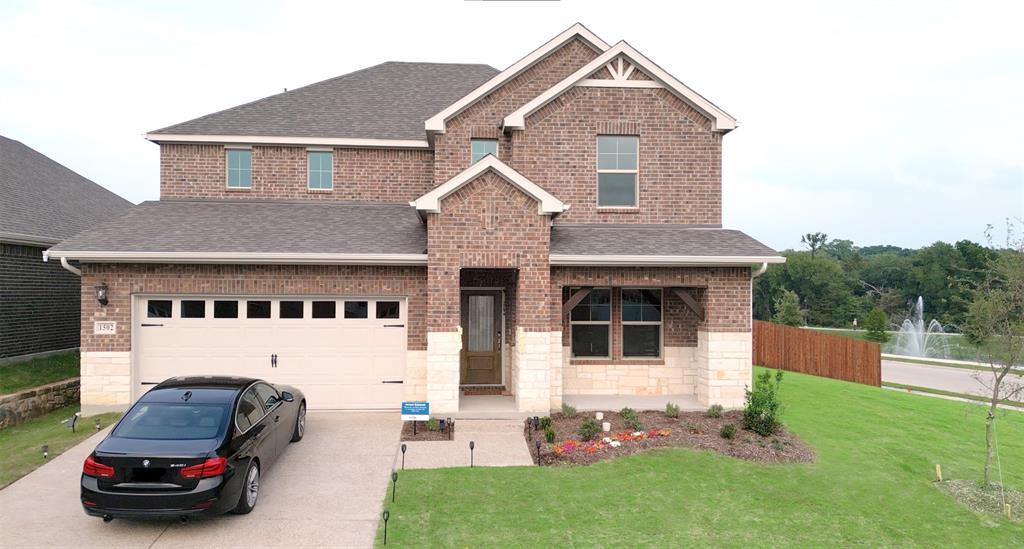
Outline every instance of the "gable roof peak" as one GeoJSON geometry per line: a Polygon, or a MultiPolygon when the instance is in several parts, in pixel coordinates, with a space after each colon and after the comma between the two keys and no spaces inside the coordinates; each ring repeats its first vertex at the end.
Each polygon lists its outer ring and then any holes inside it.
{"type": "Polygon", "coordinates": [[[551,53],[572,40],[579,38],[599,52],[607,51],[610,46],[582,24],[577,22],[541,46],[479,86],[471,92],[461,98],[427,120],[424,125],[428,134],[435,133],[445,133],[447,121],[496,89],[522,73],[546,57],[551,53]]]}
{"type": "Polygon", "coordinates": [[[523,175],[494,156],[489,154],[436,188],[409,204],[422,213],[440,213],[442,201],[462,187],[490,171],[507,181],[538,202],[538,213],[542,215],[556,215],[568,209],[569,205],[565,204],[523,175]]]}

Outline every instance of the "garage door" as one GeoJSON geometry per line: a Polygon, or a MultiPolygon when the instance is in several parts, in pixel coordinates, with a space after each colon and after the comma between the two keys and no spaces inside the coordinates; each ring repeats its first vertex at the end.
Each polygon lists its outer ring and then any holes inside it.
{"type": "Polygon", "coordinates": [[[402,399],[407,347],[406,301],[396,298],[219,297],[167,296],[136,297],[135,326],[135,398],[166,378],[185,375],[226,375],[252,377],[295,386],[303,391],[311,409],[397,409],[402,399]]]}

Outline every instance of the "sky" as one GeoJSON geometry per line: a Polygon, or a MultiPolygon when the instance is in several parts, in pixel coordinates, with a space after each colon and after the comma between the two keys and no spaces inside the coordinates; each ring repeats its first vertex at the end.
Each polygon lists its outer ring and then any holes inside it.
{"type": "Polygon", "coordinates": [[[856,2],[743,2],[641,1],[482,2],[451,0],[404,2],[228,2],[2,1],[0,11],[0,134],[23,142],[135,203],[159,198],[159,148],[141,137],[145,132],[389,60],[485,63],[502,70],[577,21],[611,44],[622,39],[738,119],[739,128],[725,136],[723,156],[723,225],[742,230],[777,249],[800,248],[800,234],[819,231],[863,245],[885,244],[916,248],[936,241],[983,240],[987,224],[1004,227],[1006,219],[1024,217],[1024,2],[942,1],[856,2]]]}

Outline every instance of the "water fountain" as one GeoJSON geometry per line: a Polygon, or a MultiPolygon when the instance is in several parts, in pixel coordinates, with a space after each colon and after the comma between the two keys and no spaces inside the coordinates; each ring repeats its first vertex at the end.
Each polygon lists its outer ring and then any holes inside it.
{"type": "Polygon", "coordinates": [[[910,317],[904,320],[898,332],[892,349],[893,354],[922,357],[939,358],[949,358],[948,342],[943,327],[936,319],[931,319],[926,328],[924,321],[923,298],[919,296],[911,312],[910,317]]]}

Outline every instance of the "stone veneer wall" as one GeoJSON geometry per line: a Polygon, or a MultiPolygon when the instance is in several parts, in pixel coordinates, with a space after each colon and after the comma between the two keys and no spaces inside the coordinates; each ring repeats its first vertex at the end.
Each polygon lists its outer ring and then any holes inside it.
{"type": "Polygon", "coordinates": [[[698,366],[696,362],[696,347],[664,347],[665,358],[662,364],[644,360],[635,361],[623,360],[614,362],[600,361],[592,363],[570,359],[570,347],[564,347],[562,389],[564,395],[683,395],[696,394],[696,385],[698,377],[698,366]]]}
{"type": "Polygon", "coordinates": [[[43,415],[57,409],[77,403],[79,399],[79,378],[73,378],[6,395],[0,396],[0,429],[10,427],[35,417],[43,415]]]}
{"type": "Polygon", "coordinates": [[[698,372],[697,395],[699,403],[704,406],[719,404],[726,408],[739,408],[744,405],[745,389],[752,385],[752,332],[714,332],[700,331],[698,335],[697,360],[699,365],[698,372]]]}
{"type": "Polygon", "coordinates": [[[462,346],[462,333],[460,328],[455,331],[445,332],[427,332],[428,348],[426,356],[426,400],[430,402],[431,413],[439,413],[458,412],[459,406],[460,358],[462,346]]]}
{"type": "Polygon", "coordinates": [[[80,399],[82,406],[82,415],[86,416],[111,411],[124,411],[132,401],[131,388],[131,351],[96,351],[92,352],[82,351],[80,363],[81,371],[81,390],[80,399]]]}

